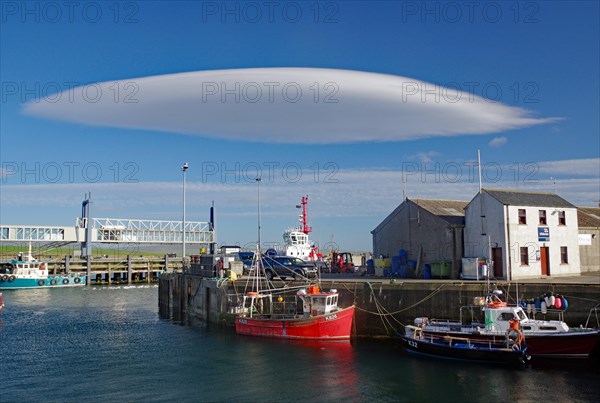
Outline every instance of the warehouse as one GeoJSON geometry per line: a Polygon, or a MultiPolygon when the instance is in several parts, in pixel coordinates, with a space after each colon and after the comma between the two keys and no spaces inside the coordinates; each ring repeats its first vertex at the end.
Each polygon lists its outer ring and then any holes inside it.
{"type": "Polygon", "coordinates": [[[372,231],[374,256],[380,256],[391,257],[399,254],[402,249],[407,251],[409,259],[416,262],[416,270],[415,275],[419,275],[424,265],[436,262],[448,262],[450,269],[448,276],[452,278],[459,278],[461,259],[463,255],[463,243],[464,209],[468,202],[464,201],[420,199],[411,199],[407,198],[372,231]]]}

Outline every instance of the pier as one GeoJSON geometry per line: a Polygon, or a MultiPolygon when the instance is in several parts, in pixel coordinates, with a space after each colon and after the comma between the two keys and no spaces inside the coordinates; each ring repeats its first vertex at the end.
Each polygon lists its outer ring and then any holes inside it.
{"type": "MultiPolygon", "coordinates": [[[[75,258],[68,256],[58,259],[43,260],[47,266],[50,274],[54,275],[72,273],[88,274],[88,285],[109,284],[156,283],[161,273],[170,272],[181,270],[182,264],[181,259],[170,257],[166,255],[162,257],[142,256],[137,256],[127,255],[126,257],[120,258],[115,258],[93,257],[89,259],[75,258]]],[[[0,262],[0,270],[9,263],[7,262],[0,262]]]]}
{"type": "MultiPolygon", "coordinates": [[[[460,306],[472,305],[473,298],[485,295],[488,286],[482,281],[424,280],[392,281],[380,278],[354,279],[322,279],[322,289],[336,288],[340,293],[340,306],[356,305],[353,336],[366,338],[391,337],[405,325],[412,324],[415,317],[443,318],[460,320],[460,306]]],[[[172,273],[159,276],[159,307],[161,315],[178,321],[211,324],[233,329],[235,294],[243,292],[246,282],[245,278],[235,281],[226,279],[210,278],[188,273],[172,273]]],[[[547,314],[537,313],[535,319],[564,320],[571,328],[585,325],[591,309],[597,306],[600,299],[600,284],[561,283],[552,281],[518,283],[519,298],[532,299],[551,291],[565,296],[569,301],[569,308],[565,311],[549,309],[547,314]]],[[[494,286],[503,291],[510,303],[516,298],[516,284],[503,281],[495,281],[494,286]]],[[[589,327],[598,326],[595,316],[589,327]]]]}

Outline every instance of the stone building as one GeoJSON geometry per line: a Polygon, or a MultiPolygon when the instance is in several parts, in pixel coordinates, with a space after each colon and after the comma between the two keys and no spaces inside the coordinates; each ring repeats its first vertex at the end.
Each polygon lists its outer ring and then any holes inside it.
{"type": "Polygon", "coordinates": [[[461,261],[463,254],[463,243],[464,209],[468,202],[464,201],[420,199],[411,199],[407,198],[372,231],[373,241],[373,250],[375,258],[381,255],[389,257],[398,255],[400,250],[404,248],[408,253],[408,259],[417,262],[416,272],[419,273],[424,264],[442,261],[451,262],[451,278],[459,278],[461,261]]]}

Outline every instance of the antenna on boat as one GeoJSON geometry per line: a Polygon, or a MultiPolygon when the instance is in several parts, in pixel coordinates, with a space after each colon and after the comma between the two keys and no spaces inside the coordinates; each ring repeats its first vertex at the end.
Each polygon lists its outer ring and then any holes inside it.
{"type": "Polygon", "coordinates": [[[311,232],[312,232],[312,227],[308,226],[308,217],[307,208],[308,200],[308,196],[302,196],[301,201],[301,205],[296,205],[296,208],[302,208],[302,213],[300,216],[300,221],[302,224],[300,231],[307,235],[311,232]]]}
{"type": "Polygon", "coordinates": [[[261,179],[262,178],[258,177],[254,180],[256,180],[257,186],[257,199],[258,219],[258,249],[260,252],[261,240],[261,226],[260,205],[260,185],[261,179]]]}

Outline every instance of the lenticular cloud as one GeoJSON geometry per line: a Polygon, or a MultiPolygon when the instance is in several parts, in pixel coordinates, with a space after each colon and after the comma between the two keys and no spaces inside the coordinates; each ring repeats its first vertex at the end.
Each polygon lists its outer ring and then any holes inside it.
{"type": "Polygon", "coordinates": [[[405,77],[345,70],[301,68],[257,68],[247,69],[204,71],[164,75],[97,83],[68,89],[36,102],[26,104],[23,111],[29,115],[89,125],[162,131],[234,140],[288,143],[344,143],[374,141],[400,141],[426,137],[486,134],[551,122],[557,119],[532,117],[526,110],[488,101],[474,94],[405,77]]]}

